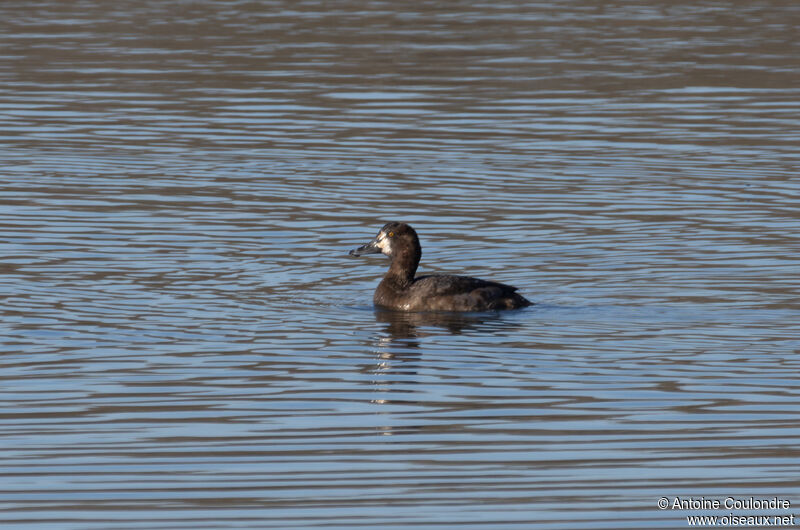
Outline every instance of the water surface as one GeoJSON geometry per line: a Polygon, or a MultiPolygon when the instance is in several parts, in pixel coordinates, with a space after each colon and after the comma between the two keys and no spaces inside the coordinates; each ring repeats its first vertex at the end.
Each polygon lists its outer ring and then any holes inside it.
{"type": "Polygon", "coordinates": [[[800,94],[799,8],[779,1],[729,7],[713,2],[668,4],[431,3],[345,2],[331,6],[314,2],[68,3],[5,1],[0,9],[0,267],[1,521],[5,527],[76,529],[191,528],[686,528],[686,515],[714,512],[657,509],[659,497],[783,497],[800,507],[797,449],[800,403],[798,299],[800,94]],[[470,315],[405,315],[374,310],[370,297],[387,263],[381,256],[350,259],[346,251],[368,241],[387,219],[411,222],[423,238],[422,272],[457,272],[514,284],[537,305],[520,311],[470,315]]]}

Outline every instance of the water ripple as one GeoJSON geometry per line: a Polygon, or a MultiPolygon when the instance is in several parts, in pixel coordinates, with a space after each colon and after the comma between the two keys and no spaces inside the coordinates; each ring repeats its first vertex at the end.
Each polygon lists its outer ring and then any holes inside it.
{"type": "Polygon", "coordinates": [[[657,510],[662,495],[796,497],[798,418],[798,205],[798,54],[792,53],[799,8],[766,2],[726,10],[710,3],[655,5],[425,4],[402,10],[385,1],[329,6],[300,2],[107,5],[43,1],[4,4],[0,80],[0,282],[3,473],[0,520],[12,527],[86,528],[356,527],[641,528],[683,526],[685,513],[657,510]],[[346,251],[367,241],[388,219],[409,221],[423,238],[422,272],[459,272],[512,283],[537,304],[520,312],[467,315],[394,314],[372,309],[371,295],[387,263],[382,257],[351,260],[346,251]]]}

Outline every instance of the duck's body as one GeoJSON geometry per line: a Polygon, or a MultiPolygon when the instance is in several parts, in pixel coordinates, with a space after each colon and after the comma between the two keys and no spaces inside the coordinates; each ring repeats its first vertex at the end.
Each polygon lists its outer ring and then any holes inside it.
{"type": "Polygon", "coordinates": [[[355,256],[373,253],[382,253],[390,257],[391,263],[389,269],[375,291],[374,300],[375,305],[385,308],[404,311],[481,311],[503,309],[513,309],[528,306],[532,303],[516,292],[517,288],[504,284],[465,276],[445,275],[431,275],[414,278],[421,256],[421,248],[416,232],[408,224],[392,222],[385,225],[373,241],[349,252],[355,256]]]}
{"type": "Polygon", "coordinates": [[[409,283],[400,283],[385,277],[378,286],[373,297],[375,305],[398,310],[411,311],[475,311],[519,308],[532,304],[517,293],[515,287],[471,277],[448,275],[431,275],[416,278],[409,283]]]}

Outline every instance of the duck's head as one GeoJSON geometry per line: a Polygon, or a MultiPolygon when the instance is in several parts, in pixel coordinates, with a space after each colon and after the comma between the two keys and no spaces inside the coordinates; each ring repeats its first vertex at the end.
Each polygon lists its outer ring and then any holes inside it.
{"type": "Polygon", "coordinates": [[[409,253],[418,259],[421,254],[421,250],[418,237],[414,229],[408,224],[397,222],[390,222],[385,224],[374,239],[368,243],[350,251],[349,254],[353,256],[381,253],[392,258],[400,254],[409,253]]]}

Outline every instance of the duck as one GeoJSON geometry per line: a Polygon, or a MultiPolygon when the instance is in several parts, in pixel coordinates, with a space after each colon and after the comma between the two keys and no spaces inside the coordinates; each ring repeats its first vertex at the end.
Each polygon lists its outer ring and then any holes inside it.
{"type": "Polygon", "coordinates": [[[533,305],[530,301],[517,292],[517,288],[506,284],[466,276],[439,274],[415,276],[422,254],[419,238],[415,230],[408,224],[401,222],[387,222],[372,241],[350,251],[349,255],[357,257],[370,254],[383,254],[391,259],[389,268],[374,292],[373,301],[375,306],[385,309],[410,312],[441,311],[459,312],[516,309],[533,305]]]}

